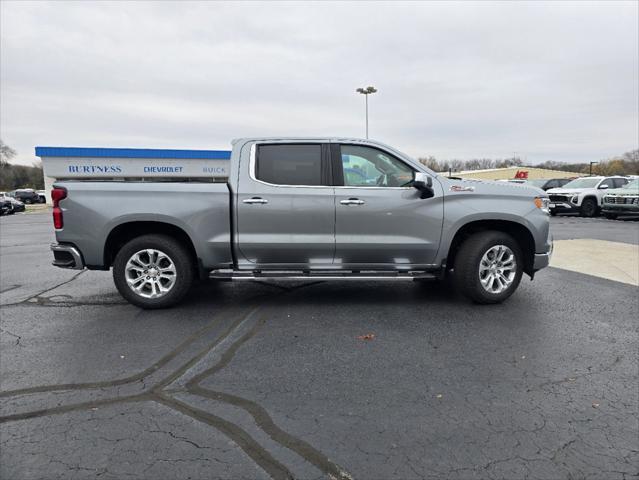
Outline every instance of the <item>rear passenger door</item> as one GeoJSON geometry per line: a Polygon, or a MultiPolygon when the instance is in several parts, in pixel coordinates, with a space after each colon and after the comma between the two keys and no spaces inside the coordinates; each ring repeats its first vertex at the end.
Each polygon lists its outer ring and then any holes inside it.
{"type": "Polygon", "coordinates": [[[335,215],[334,190],[331,184],[329,151],[325,143],[274,143],[252,144],[249,165],[241,165],[237,197],[237,233],[239,252],[243,258],[237,258],[241,268],[319,268],[332,266],[335,244],[335,215]]]}

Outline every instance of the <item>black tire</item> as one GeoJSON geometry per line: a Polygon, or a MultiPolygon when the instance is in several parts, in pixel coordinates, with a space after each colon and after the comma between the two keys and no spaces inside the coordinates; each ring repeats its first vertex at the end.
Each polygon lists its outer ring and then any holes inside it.
{"type": "Polygon", "coordinates": [[[499,231],[483,231],[475,234],[466,239],[456,254],[454,265],[454,278],[457,289],[463,294],[475,302],[481,304],[489,304],[500,303],[512,295],[519,285],[523,272],[524,260],[520,246],[510,235],[499,231]],[[479,270],[480,262],[485,253],[498,244],[506,246],[514,253],[516,265],[512,282],[505,290],[499,293],[493,293],[486,290],[481,284],[479,270]]]}
{"type": "Polygon", "coordinates": [[[195,272],[193,259],[189,251],[173,238],[169,236],[157,234],[150,234],[135,238],[124,245],[117,253],[113,266],[113,276],[116,287],[122,296],[131,303],[144,309],[157,309],[170,307],[179,303],[188,292],[193,282],[195,272]],[[169,256],[175,267],[175,280],[171,289],[160,298],[147,298],[134,292],[127,282],[126,273],[126,264],[135,253],[145,249],[151,249],[158,250],[169,256]]]}
{"type": "Polygon", "coordinates": [[[592,198],[587,198],[582,201],[580,212],[581,217],[595,217],[597,214],[598,208],[596,200],[592,198]]]}
{"type": "Polygon", "coordinates": [[[557,216],[558,212],[555,211],[551,209],[550,211],[550,215],[553,216],[557,216]]]}
{"type": "Polygon", "coordinates": [[[618,216],[617,214],[609,213],[605,213],[604,215],[606,219],[615,220],[619,217],[618,216]]]}

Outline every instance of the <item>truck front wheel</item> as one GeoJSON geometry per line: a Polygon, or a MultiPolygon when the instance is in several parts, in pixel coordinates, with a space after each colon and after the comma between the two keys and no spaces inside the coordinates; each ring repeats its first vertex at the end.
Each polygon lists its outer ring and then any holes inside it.
{"type": "Polygon", "coordinates": [[[483,231],[475,234],[466,239],[457,253],[454,264],[454,276],[457,287],[462,293],[477,303],[484,304],[500,303],[512,295],[519,285],[523,272],[523,257],[520,246],[510,235],[499,231],[483,231]]]}
{"type": "Polygon", "coordinates": [[[188,251],[171,236],[151,234],[135,238],[124,245],[117,253],[113,267],[113,274],[115,285],[122,296],[132,304],[145,309],[154,309],[170,307],[181,301],[190,289],[194,276],[193,262],[188,251]]]}

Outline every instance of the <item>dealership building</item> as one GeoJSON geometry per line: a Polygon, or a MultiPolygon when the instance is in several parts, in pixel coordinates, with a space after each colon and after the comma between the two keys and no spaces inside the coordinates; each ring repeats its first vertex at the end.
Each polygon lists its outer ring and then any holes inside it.
{"type": "Polygon", "coordinates": [[[200,181],[225,181],[228,176],[231,151],[225,150],[182,150],[160,149],[112,148],[56,147],[36,147],[36,154],[42,161],[47,203],[51,202],[50,191],[55,180],[85,180],[146,181],[169,180],[173,178],[183,181],[193,180],[200,181]]]}

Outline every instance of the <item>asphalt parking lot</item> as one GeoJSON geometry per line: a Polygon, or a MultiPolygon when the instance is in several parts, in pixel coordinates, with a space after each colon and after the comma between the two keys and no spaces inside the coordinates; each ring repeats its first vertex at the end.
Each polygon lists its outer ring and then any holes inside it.
{"type": "MultiPolygon", "coordinates": [[[[0,330],[0,479],[102,478],[187,479],[321,478],[390,479],[429,478],[558,478],[627,479],[639,476],[638,291],[634,285],[555,268],[540,271],[533,282],[524,279],[518,291],[502,306],[477,306],[432,283],[376,282],[257,283],[206,283],[198,286],[182,306],[165,311],[142,311],[121,300],[108,272],[66,271],[52,267],[48,244],[54,239],[48,213],[3,217],[0,221],[1,313],[0,330]]],[[[551,220],[555,239],[588,238],[639,246],[639,222],[557,217],[551,220]]]]}

